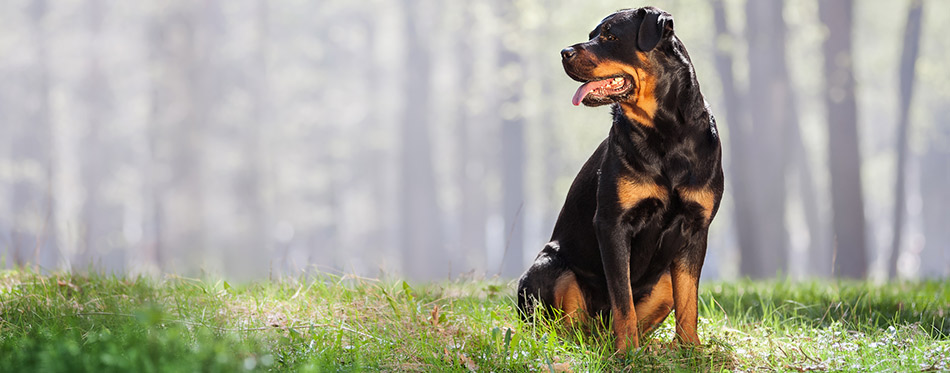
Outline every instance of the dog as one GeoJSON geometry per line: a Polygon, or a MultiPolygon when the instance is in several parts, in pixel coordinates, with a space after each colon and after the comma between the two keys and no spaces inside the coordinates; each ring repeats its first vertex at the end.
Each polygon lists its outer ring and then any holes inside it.
{"type": "Polygon", "coordinates": [[[708,227],[718,211],[725,181],[721,165],[721,148],[716,123],[704,98],[687,51],[674,32],[672,15],[654,7],[620,10],[604,18],[589,35],[589,40],[561,50],[563,68],[569,77],[582,83],[572,98],[573,104],[591,106],[611,105],[613,117],[610,133],[585,163],[572,183],[550,239],[518,282],[518,311],[528,321],[536,310],[558,310],[570,324],[594,316],[611,316],[616,350],[639,347],[641,338],[675,310],[676,339],[683,345],[700,345],[697,329],[698,284],[706,252],[708,227]]]}

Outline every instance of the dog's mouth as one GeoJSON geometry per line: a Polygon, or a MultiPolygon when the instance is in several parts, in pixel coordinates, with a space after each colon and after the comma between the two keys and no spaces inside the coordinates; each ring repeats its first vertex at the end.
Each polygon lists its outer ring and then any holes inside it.
{"type": "Polygon", "coordinates": [[[588,81],[579,87],[575,93],[572,100],[573,105],[577,106],[583,103],[589,106],[597,106],[616,101],[622,99],[633,88],[632,79],[624,74],[603,79],[588,81]]]}

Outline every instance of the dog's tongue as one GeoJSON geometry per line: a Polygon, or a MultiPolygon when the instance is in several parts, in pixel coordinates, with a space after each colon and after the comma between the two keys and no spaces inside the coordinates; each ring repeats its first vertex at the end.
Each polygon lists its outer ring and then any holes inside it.
{"type": "Polygon", "coordinates": [[[594,81],[586,83],[580,86],[575,93],[572,99],[573,105],[578,106],[589,93],[597,89],[607,86],[610,82],[609,78],[604,80],[594,81]]]}

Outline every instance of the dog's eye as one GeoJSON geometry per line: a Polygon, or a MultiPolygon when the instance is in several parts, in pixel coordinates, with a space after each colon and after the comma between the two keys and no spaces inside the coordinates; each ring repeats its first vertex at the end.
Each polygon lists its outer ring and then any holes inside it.
{"type": "Polygon", "coordinates": [[[618,39],[613,35],[608,33],[602,33],[601,36],[605,41],[614,41],[618,39]]]}

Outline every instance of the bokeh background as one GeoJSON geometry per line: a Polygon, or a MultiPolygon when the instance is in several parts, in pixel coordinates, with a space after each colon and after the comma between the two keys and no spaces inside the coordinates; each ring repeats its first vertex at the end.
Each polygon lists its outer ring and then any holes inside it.
{"type": "Polygon", "coordinates": [[[583,40],[601,18],[618,9],[654,4],[674,14],[676,32],[690,51],[703,91],[717,116],[723,138],[727,188],[720,213],[712,225],[704,278],[840,276],[877,279],[939,277],[950,272],[950,1],[658,0],[654,2],[533,0],[444,1],[426,0],[313,1],[221,0],[5,0],[0,9],[0,265],[58,270],[221,275],[242,280],[318,271],[431,280],[467,275],[516,277],[546,242],[573,176],[609,130],[609,109],[573,107],[569,101],[577,86],[561,69],[558,50],[583,40]]]}

